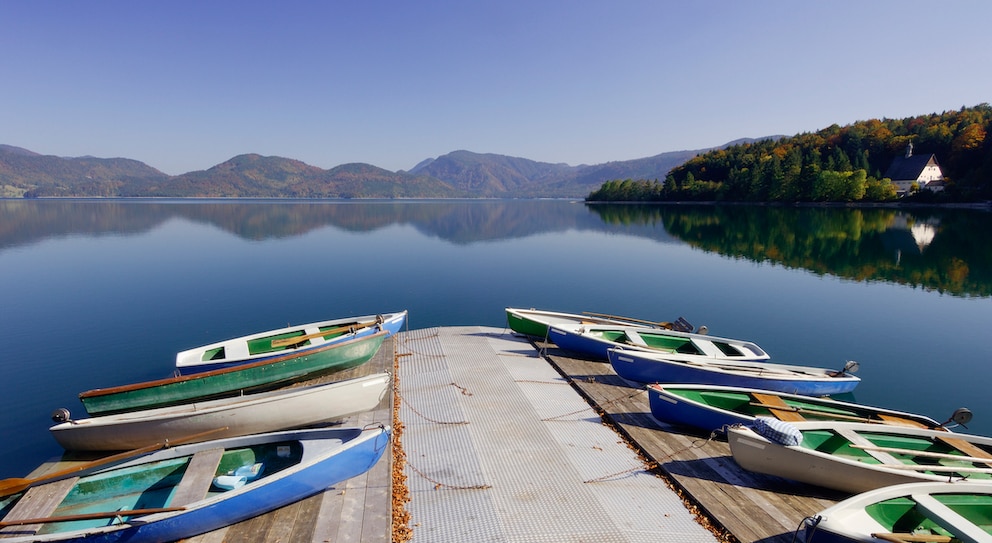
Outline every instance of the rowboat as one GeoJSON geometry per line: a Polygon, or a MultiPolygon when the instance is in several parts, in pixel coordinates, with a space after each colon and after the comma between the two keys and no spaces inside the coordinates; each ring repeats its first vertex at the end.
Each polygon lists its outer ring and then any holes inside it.
{"type": "Polygon", "coordinates": [[[767,360],[771,357],[756,344],[749,341],[711,336],[702,334],[627,324],[615,324],[555,323],[548,326],[548,338],[560,348],[588,358],[604,360],[608,359],[607,349],[614,348],[657,353],[677,354],[706,361],[713,360],[735,360],[758,361],[767,360]]]}
{"type": "Polygon", "coordinates": [[[508,325],[512,331],[520,334],[544,339],[548,337],[548,329],[549,325],[576,324],[616,324],[625,325],[634,323],[659,328],[665,327],[687,331],[691,331],[692,326],[681,317],[673,322],[654,322],[625,317],[592,313],[578,314],[543,310],[514,308],[507,307],[505,311],[508,325]]]}
{"type": "Polygon", "coordinates": [[[262,391],[321,374],[345,370],[367,362],[376,354],[388,333],[382,330],[374,334],[338,342],[329,342],[301,356],[292,353],[251,363],[185,376],[179,376],[133,384],[87,391],[78,395],[89,416],[106,415],[182,404],[197,401],[238,395],[244,392],[262,391]]]}
{"type": "Polygon", "coordinates": [[[303,387],[288,388],[227,398],[83,419],[70,420],[68,410],[56,410],[56,424],[49,429],[56,441],[67,450],[109,451],[130,450],[150,445],[164,439],[174,440],[180,437],[222,427],[227,429],[209,436],[215,439],[300,428],[342,419],[350,415],[374,409],[385,395],[390,383],[389,373],[378,373],[363,377],[303,387]]]}
{"type": "Polygon", "coordinates": [[[328,344],[371,335],[379,331],[385,331],[391,334],[399,333],[406,319],[407,311],[400,312],[338,319],[282,328],[218,342],[186,350],[177,354],[175,366],[180,375],[187,375],[276,358],[292,353],[298,356],[303,356],[328,344]]]}
{"type": "MultiPolygon", "coordinates": [[[[42,542],[170,542],[212,531],[276,509],[321,492],[328,487],[368,471],[388,448],[390,428],[381,426],[368,429],[354,428],[317,429],[261,434],[189,444],[136,455],[131,459],[53,479],[29,480],[27,490],[0,499],[0,510],[5,514],[0,524],[0,536],[5,543],[42,542]]],[[[13,487],[10,479],[0,482],[0,489],[13,487]]]]}
{"type": "Polygon", "coordinates": [[[965,484],[942,482],[926,482],[890,486],[856,495],[823,510],[803,522],[800,542],[809,543],[882,543],[886,541],[894,543],[911,542],[949,543],[953,540],[965,543],[992,543],[992,483],[965,484]]]}
{"type": "Polygon", "coordinates": [[[708,384],[762,389],[786,393],[816,396],[826,396],[851,392],[861,380],[851,373],[857,369],[857,362],[849,361],[841,371],[757,361],[737,361],[727,360],[701,361],[697,358],[676,354],[653,353],[620,349],[608,349],[608,358],[615,372],[625,379],[645,383],[708,384]]]}
{"type": "Polygon", "coordinates": [[[759,416],[776,418],[788,421],[819,420],[838,420],[858,422],[905,425],[928,428],[941,428],[948,423],[942,424],[931,418],[921,415],[826,398],[782,393],[759,389],[712,385],[686,384],[651,384],[646,386],[651,414],[660,421],[711,432],[736,424],[751,424],[759,416]]]}
{"type": "Polygon", "coordinates": [[[846,492],[857,493],[892,485],[914,482],[958,480],[972,482],[992,482],[992,438],[920,428],[862,423],[829,421],[812,421],[788,423],[773,421],[779,425],[786,425],[785,434],[798,444],[782,444],[783,429],[771,434],[761,430],[765,425],[730,427],[726,433],[734,460],[745,469],[846,492]]]}

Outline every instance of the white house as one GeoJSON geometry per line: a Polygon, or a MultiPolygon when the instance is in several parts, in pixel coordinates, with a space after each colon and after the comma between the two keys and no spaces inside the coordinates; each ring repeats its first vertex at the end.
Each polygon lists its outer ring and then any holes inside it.
{"type": "Polygon", "coordinates": [[[896,157],[883,177],[889,178],[896,187],[898,196],[903,196],[909,193],[912,185],[916,183],[919,188],[930,190],[935,192],[942,191],[944,187],[943,176],[939,165],[934,154],[924,155],[913,155],[913,146],[911,142],[907,145],[905,156],[896,157]]]}

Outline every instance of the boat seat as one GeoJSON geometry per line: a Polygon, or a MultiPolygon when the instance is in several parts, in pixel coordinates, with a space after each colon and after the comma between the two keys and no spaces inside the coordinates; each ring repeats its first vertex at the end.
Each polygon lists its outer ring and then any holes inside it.
{"type": "Polygon", "coordinates": [[[648,347],[648,345],[636,332],[626,331],[624,333],[630,344],[642,347],[648,347]]]}
{"type": "Polygon", "coordinates": [[[182,507],[203,499],[209,490],[224,452],[223,448],[215,448],[197,452],[192,457],[182,478],[176,488],[172,499],[169,504],[170,507],[182,507]]]}
{"type": "Polygon", "coordinates": [[[781,397],[771,394],[753,392],[749,395],[762,407],[767,408],[774,417],[784,421],[798,422],[806,420],[805,417],[783,401],[781,397]]]}
{"type": "MultiPolygon", "coordinates": [[[[80,477],[72,477],[30,487],[3,519],[5,521],[45,518],[51,516],[75,485],[80,477]]],[[[0,532],[0,538],[20,536],[35,534],[43,525],[38,524],[5,527],[0,532]]]]}
{"type": "Polygon", "coordinates": [[[855,432],[845,429],[834,429],[834,431],[853,444],[859,446],[859,448],[880,462],[887,465],[901,465],[905,463],[886,452],[869,449],[863,447],[875,447],[875,444],[855,432]]]}
{"type": "Polygon", "coordinates": [[[966,440],[950,436],[940,436],[939,438],[941,441],[966,455],[981,458],[986,458],[989,460],[983,463],[987,466],[992,467],[992,455],[983,449],[966,440]]]}
{"type": "Polygon", "coordinates": [[[925,512],[925,516],[953,534],[962,541],[969,542],[976,542],[987,541],[989,536],[983,529],[928,494],[911,494],[911,499],[916,503],[916,507],[925,512]]]}

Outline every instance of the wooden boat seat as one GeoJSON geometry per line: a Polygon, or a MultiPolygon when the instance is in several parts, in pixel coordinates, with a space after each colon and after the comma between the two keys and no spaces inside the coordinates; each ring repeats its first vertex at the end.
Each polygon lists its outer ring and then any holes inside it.
{"type": "Polygon", "coordinates": [[[787,404],[778,395],[752,392],[751,397],[763,407],[768,408],[772,415],[781,420],[786,421],[797,422],[806,420],[804,416],[787,404]]]}
{"type": "Polygon", "coordinates": [[[185,506],[205,498],[214,478],[224,452],[223,448],[216,448],[197,452],[192,457],[182,478],[176,488],[172,499],[169,507],[180,507],[185,506]]]}
{"type": "MultiPolygon", "coordinates": [[[[948,435],[938,437],[941,441],[964,454],[968,456],[983,458],[988,458],[990,462],[985,462],[985,465],[992,467],[992,455],[984,450],[965,440],[948,435]]],[[[895,416],[880,414],[879,417],[888,422],[893,422],[910,426],[916,426],[926,428],[925,424],[919,423],[895,416]]]]}
{"type": "MultiPolygon", "coordinates": [[[[51,516],[75,485],[80,477],[73,477],[35,486],[28,489],[3,520],[8,521],[43,518],[51,516]]],[[[42,524],[8,526],[0,531],[0,538],[20,536],[35,534],[42,524]]]]}

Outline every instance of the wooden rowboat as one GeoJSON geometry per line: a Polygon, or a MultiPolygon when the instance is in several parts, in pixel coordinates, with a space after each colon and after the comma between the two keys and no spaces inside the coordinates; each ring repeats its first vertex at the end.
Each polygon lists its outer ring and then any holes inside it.
{"type": "Polygon", "coordinates": [[[760,361],[738,361],[724,360],[702,361],[697,358],[674,354],[654,353],[621,349],[608,349],[608,358],[615,372],[625,379],[645,383],[707,384],[762,389],[793,394],[801,394],[813,396],[825,396],[851,392],[861,380],[851,374],[857,367],[857,362],[848,362],[842,370],[831,370],[820,368],[771,363],[760,361]]]}
{"type": "Polygon", "coordinates": [[[0,539],[8,543],[39,542],[170,542],[212,531],[276,509],[321,492],[333,485],[368,471],[389,447],[389,427],[381,426],[368,429],[348,428],[303,430],[254,435],[179,446],[140,455],[122,463],[79,472],[64,478],[38,481],[23,492],[0,498],[0,539]]]}
{"type": "Polygon", "coordinates": [[[899,426],[830,421],[813,421],[786,423],[780,422],[799,440],[797,445],[784,445],[773,436],[759,434],[759,425],[731,427],[726,434],[735,461],[745,469],[851,493],[863,492],[886,486],[914,482],[957,480],[971,482],[992,482],[992,438],[944,431],[899,426]]]}
{"type": "Polygon", "coordinates": [[[560,348],[591,359],[608,360],[607,352],[611,347],[652,353],[677,354],[687,359],[694,358],[704,361],[717,360],[764,361],[771,357],[756,344],[749,341],[629,324],[554,323],[549,325],[548,338],[560,348]]]}
{"type": "Polygon", "coordinates": [[[966,543],[992,543],[992,483],[966,483],[926,482],[890,486],[856,495],[821,511],[804,521],[800,542],[809,543],[948,543],[955,541],[966,543]]]}
{"type": "Polygon", "coordinates": [[[830,420],[903,425],[928,428],[944,427],[931,417],[826,398],[782,393],[761,389],[712,385],[682,384],[652,384],[646,386],[651,414],[660,421],[694,428],[707,432],[718,430],[736,424],[751,424],[759,416],[772,417],[787,421],[830,420]]]}
{"type": "Polygon", "coordinates": [[[683,329],[687,327],[691,332],[691,326],[681,318],[673,322],[654,322],[625,317],[593,313],[579,314],[533,309],[512,308],[505,308],[507,323],[511,330],[519,334],[544,339],[548,337],[548,329],[549,325],[574,323],[581,324],[616,324],[627,325],[635,323],[650,327],[683,329]]]}
{"type": "Polygon", "coordinates": [[[181,376],[276,358],[291,353],[301,356],[332,343],[368,336],[380,331],[396,334],[400,331],[406,319],[407,311],[338,319],[282,328],[231,339],[182,351],[176,355],[176,369],[181,376]]]}
{"type": "Polygon", "coordinates": [[[210,438],[215,439],[299,428],[339,420],[350,415],[374,409],[385,395],[389,387],[390,377],[389,373],[376,373],[368,376],[323,384],[283,389],[234,397],[68,421],[68,411],[49,430],[58,443],[67,450],[108,451],[130,450],[147,446],[165,439],[170,440],[222,427],[226,430],[210,434],[210,438]]]}
{"type": "Polygon", "coordinates": [[[92,416],[103,415],[169,406],[203,400],[234,396],[247,392],[271,389],[320,374],[336,372],[357,366],[368,361],[375,355],[388,333],[382,330],[374,334],[339,342],[329,342],[300,356],[292,353],[251,363],[192,375],[175,377],[83,392],[79,396],[87,412],[92,416]]]}

